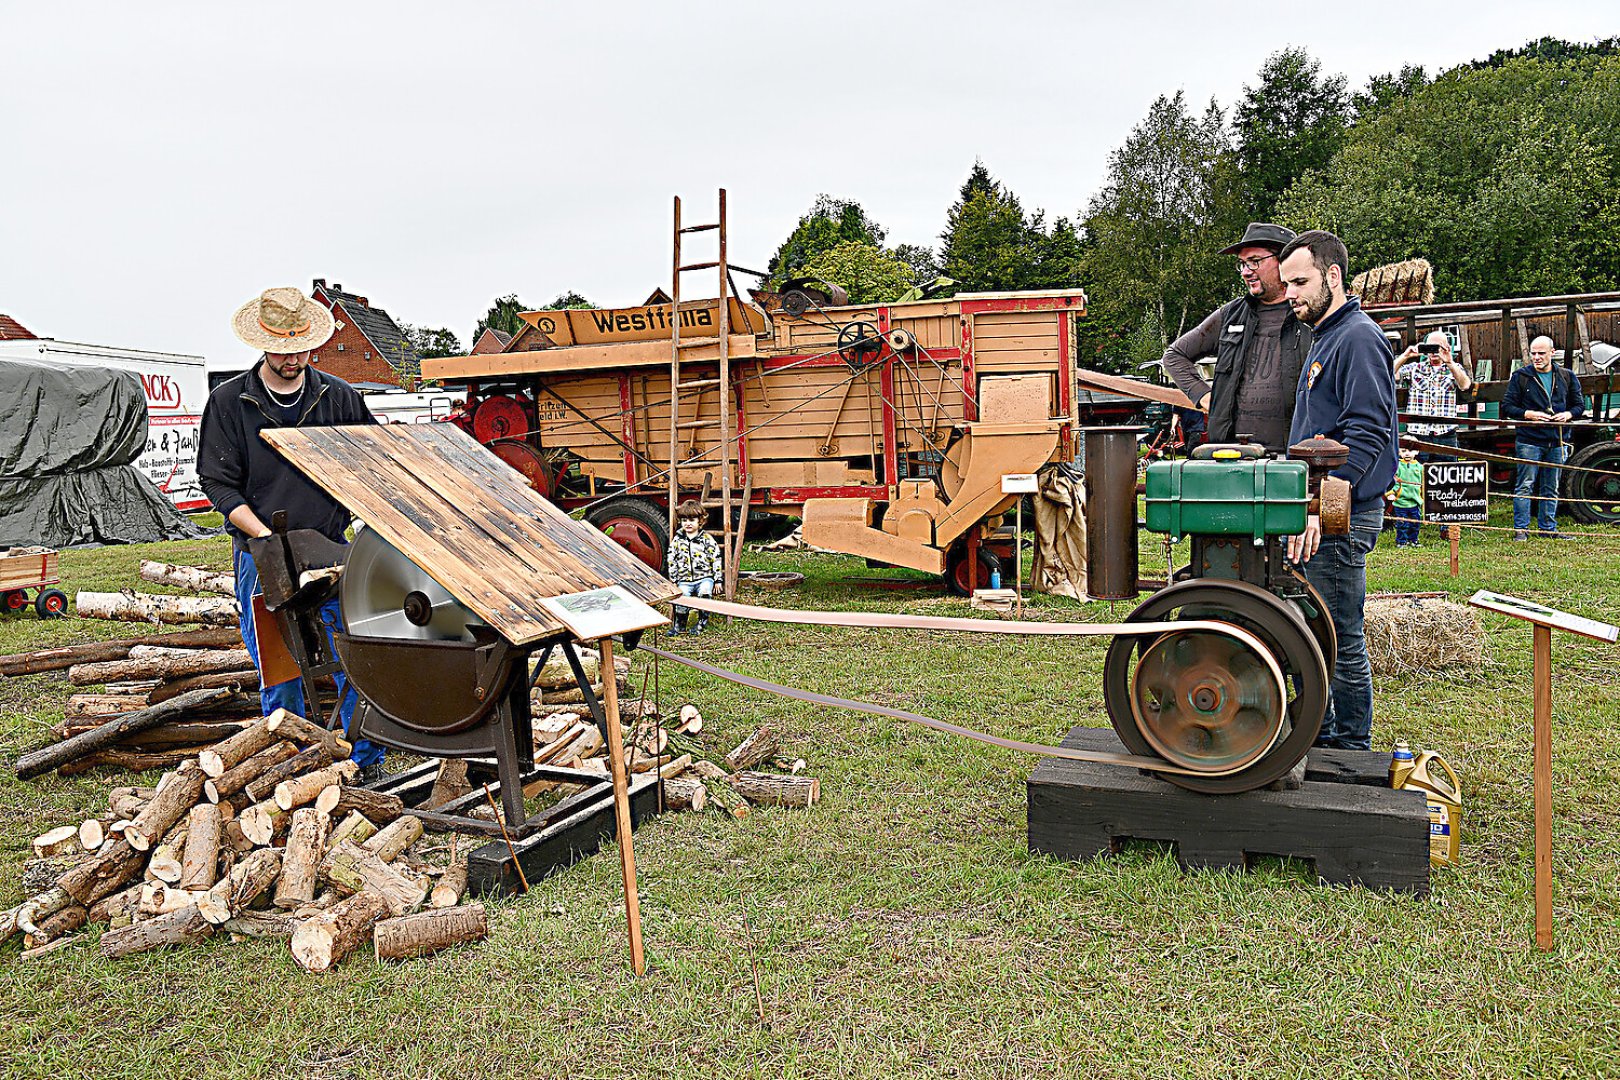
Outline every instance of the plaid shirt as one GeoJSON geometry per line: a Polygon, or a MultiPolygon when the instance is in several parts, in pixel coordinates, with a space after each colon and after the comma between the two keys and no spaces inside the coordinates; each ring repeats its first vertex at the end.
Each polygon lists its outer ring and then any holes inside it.
{"type": "Polygon", "coordinates": [[[718,545],[712,536],[700,531],[695,537],[689,537],[680,531],[672,538],[667,556],[668,578],[678,584],[690,583],[719,576],[721,565],[721,554],[718,545]]]}
{"type": "MultiPolygon", "coordinates": [[[[1397,374],[1397,383],[1405,382],[1410,385],[1406,411],[1424,415],[1439,416],[1455,416],[1460,414],[1457,403],[1457,389],[1453,373],[1449,364],[1432,365],[1421,360],[1407,364],[1397,374]]],[[[1457,425],[1417,422],[1411,422],[1405,427],[1408,433],[1419,436],[1444,434],[1456,430],[1457,425]]]]}

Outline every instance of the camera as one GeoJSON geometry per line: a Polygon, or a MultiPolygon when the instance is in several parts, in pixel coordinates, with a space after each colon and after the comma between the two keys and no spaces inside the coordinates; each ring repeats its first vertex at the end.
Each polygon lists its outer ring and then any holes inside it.
{"type": "Polygon", "coordinates": [[[1418,352],[1422,355],[1438,355],[1441,351],[1442,346],[1438,343],[1422,343],[1418,345],[1418,352]]]}

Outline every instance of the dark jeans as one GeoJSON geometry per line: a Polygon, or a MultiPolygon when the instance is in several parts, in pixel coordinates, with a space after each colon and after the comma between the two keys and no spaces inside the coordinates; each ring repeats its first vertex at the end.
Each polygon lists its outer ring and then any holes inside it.
{"type": "Polygon", "coordinates": [[[1382,527],[1383,512],[1381,506],[1352,514],[1350,534],[1341,536],[1323,536],[1319,550],[1304,567],[1307,579],[1322,596],[1337,633],[1338,649],[1329,705],[1315,746],[1369,750],[1373,706],[1372,681],[1364,634],[1364,610],[1366,591],[1366,556],[1375,547],[1382,527]]]}
{"type": "MultiPolygon", "coordinates": [[[[259,663],[253,620],[252,598],[261,591],[256,567],[250,555],[243,551],[237,551],[234,560],[237,600],[239,607],[239,624],[245,646],[256,667],[259,663]]],[[[305,702],[301,680],[294,680],[261,687],[261,707],[266,716],[279,707],[301,716],[305,716],[305,702]]],[[[358,696],[348,685],[344,675],[340,673],[334,678],[343,703],[340,714],[344,732],[348,733],[358,696]]],[[[351,758],[362,767],[383,761],[383,747],[362,739],[355,742],[351,758]]],[[[333,630],[342,627],[338,601],[334,599],[322,607],[321,617],[326,626],[329,649],[333,630]]],[[[323,727],[327,718],[323,716],[308,717],[323,727]]]]}
{"type": "Polygon", "coordinates": [[[1395,522],[1396,541],[1398,546],[1417,545],[1419,538],[1421,512],[1422,506],[1405,507],[1395,506],[1391,515],[1395,522]]]}
{"type": "MultiPolygon", "coordinates": [[[[1458,432],[1454,429],[1448,432],[1435,434],[1414,436],[1422,441],[1449,446],[1453,448],[1459,448],[1458,432]]],[[[1451,461],[1456,459],[1452,456],[1445,454],[1427,451],[1419,451],[1418,461],[1425,463],[1432,461],[1451,461]]]]}
{"type": "MultiPolygon", "coordinates": [[[[1514,530],[1526,531],[1530,527],[1533,501],[1538,529],[1548,534],[1557,530],[1556,508],[1560,469],[1538,464],[1519,464],[1512,502],[1514,530]]],[[[1515,444],[1515,457],[1559,466],[1564,460],[1564,447],[1562,442],[1546,445],[1519,440],[1515,444]]]]}

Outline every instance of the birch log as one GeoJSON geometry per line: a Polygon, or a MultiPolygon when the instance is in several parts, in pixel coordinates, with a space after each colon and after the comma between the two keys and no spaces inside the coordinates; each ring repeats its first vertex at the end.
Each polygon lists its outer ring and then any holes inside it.
{"type": "Polygon", "coordinates": [[[75,598],[75,610],[80,617],[166,624],[198,623],[220,626],[235,626],[238,621],[237,606],[232,599],[192,597],[137,593],[131,590],[113,593],[80,591],[75,598]]]}
{"type": "Polygon", "coordinates": [[[207,592],[235,598],[235,575],[228,571],[216,571],[200,567],[169,564],[150,560],[142,560],[139,565],[139,575],[141,580],[183,588],[198,592],[207,592]]]}
{"type": "Polygon", "coordinates": [[[390,912],[389,904],[380,896],[370,891],[362,891],[304,922],[292,935],[290,949],[295,959],[305,970],[315,973],[328,971],[369,937],[375,925],[390,912]]]}
{"type": "Polygon", "coordinates": [[[462,906],[430,910],[377,922],[374,931],[374,944],[379,960],[404,960],[428,955],[455,944],[480,940],[487,936],[488,926],[484,906],[478,902],[462,906]]]}

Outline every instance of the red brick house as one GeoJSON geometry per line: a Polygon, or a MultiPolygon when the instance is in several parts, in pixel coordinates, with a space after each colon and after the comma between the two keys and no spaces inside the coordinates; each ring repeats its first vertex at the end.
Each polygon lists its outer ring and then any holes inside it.
{"type": "Polygon", "coordinates": [[[470,355],[482,355],[499,353],[506,349],[512,339],[512,335],[487,326],[475,343],[470,351],[470,355]]]}
{"type": "Polygon", "coordinates": [[[324,279],[314,279],[311,298],[332,310],[335,326],[331,339],[318,350],[312,359],[321,370],[357,385],[390,385],[413,389],[420,376],[420,363],[414,348],[400,328],[384,309],[372,306],[368,298],[344,291],[340,284],[328,285],[324,279]]]}
{"type": "Polygon", "coordinates": [[[0,312],[0,341],[7,340],[36,340],[37,336],[25,328],[15,319],[0,312]]]}

